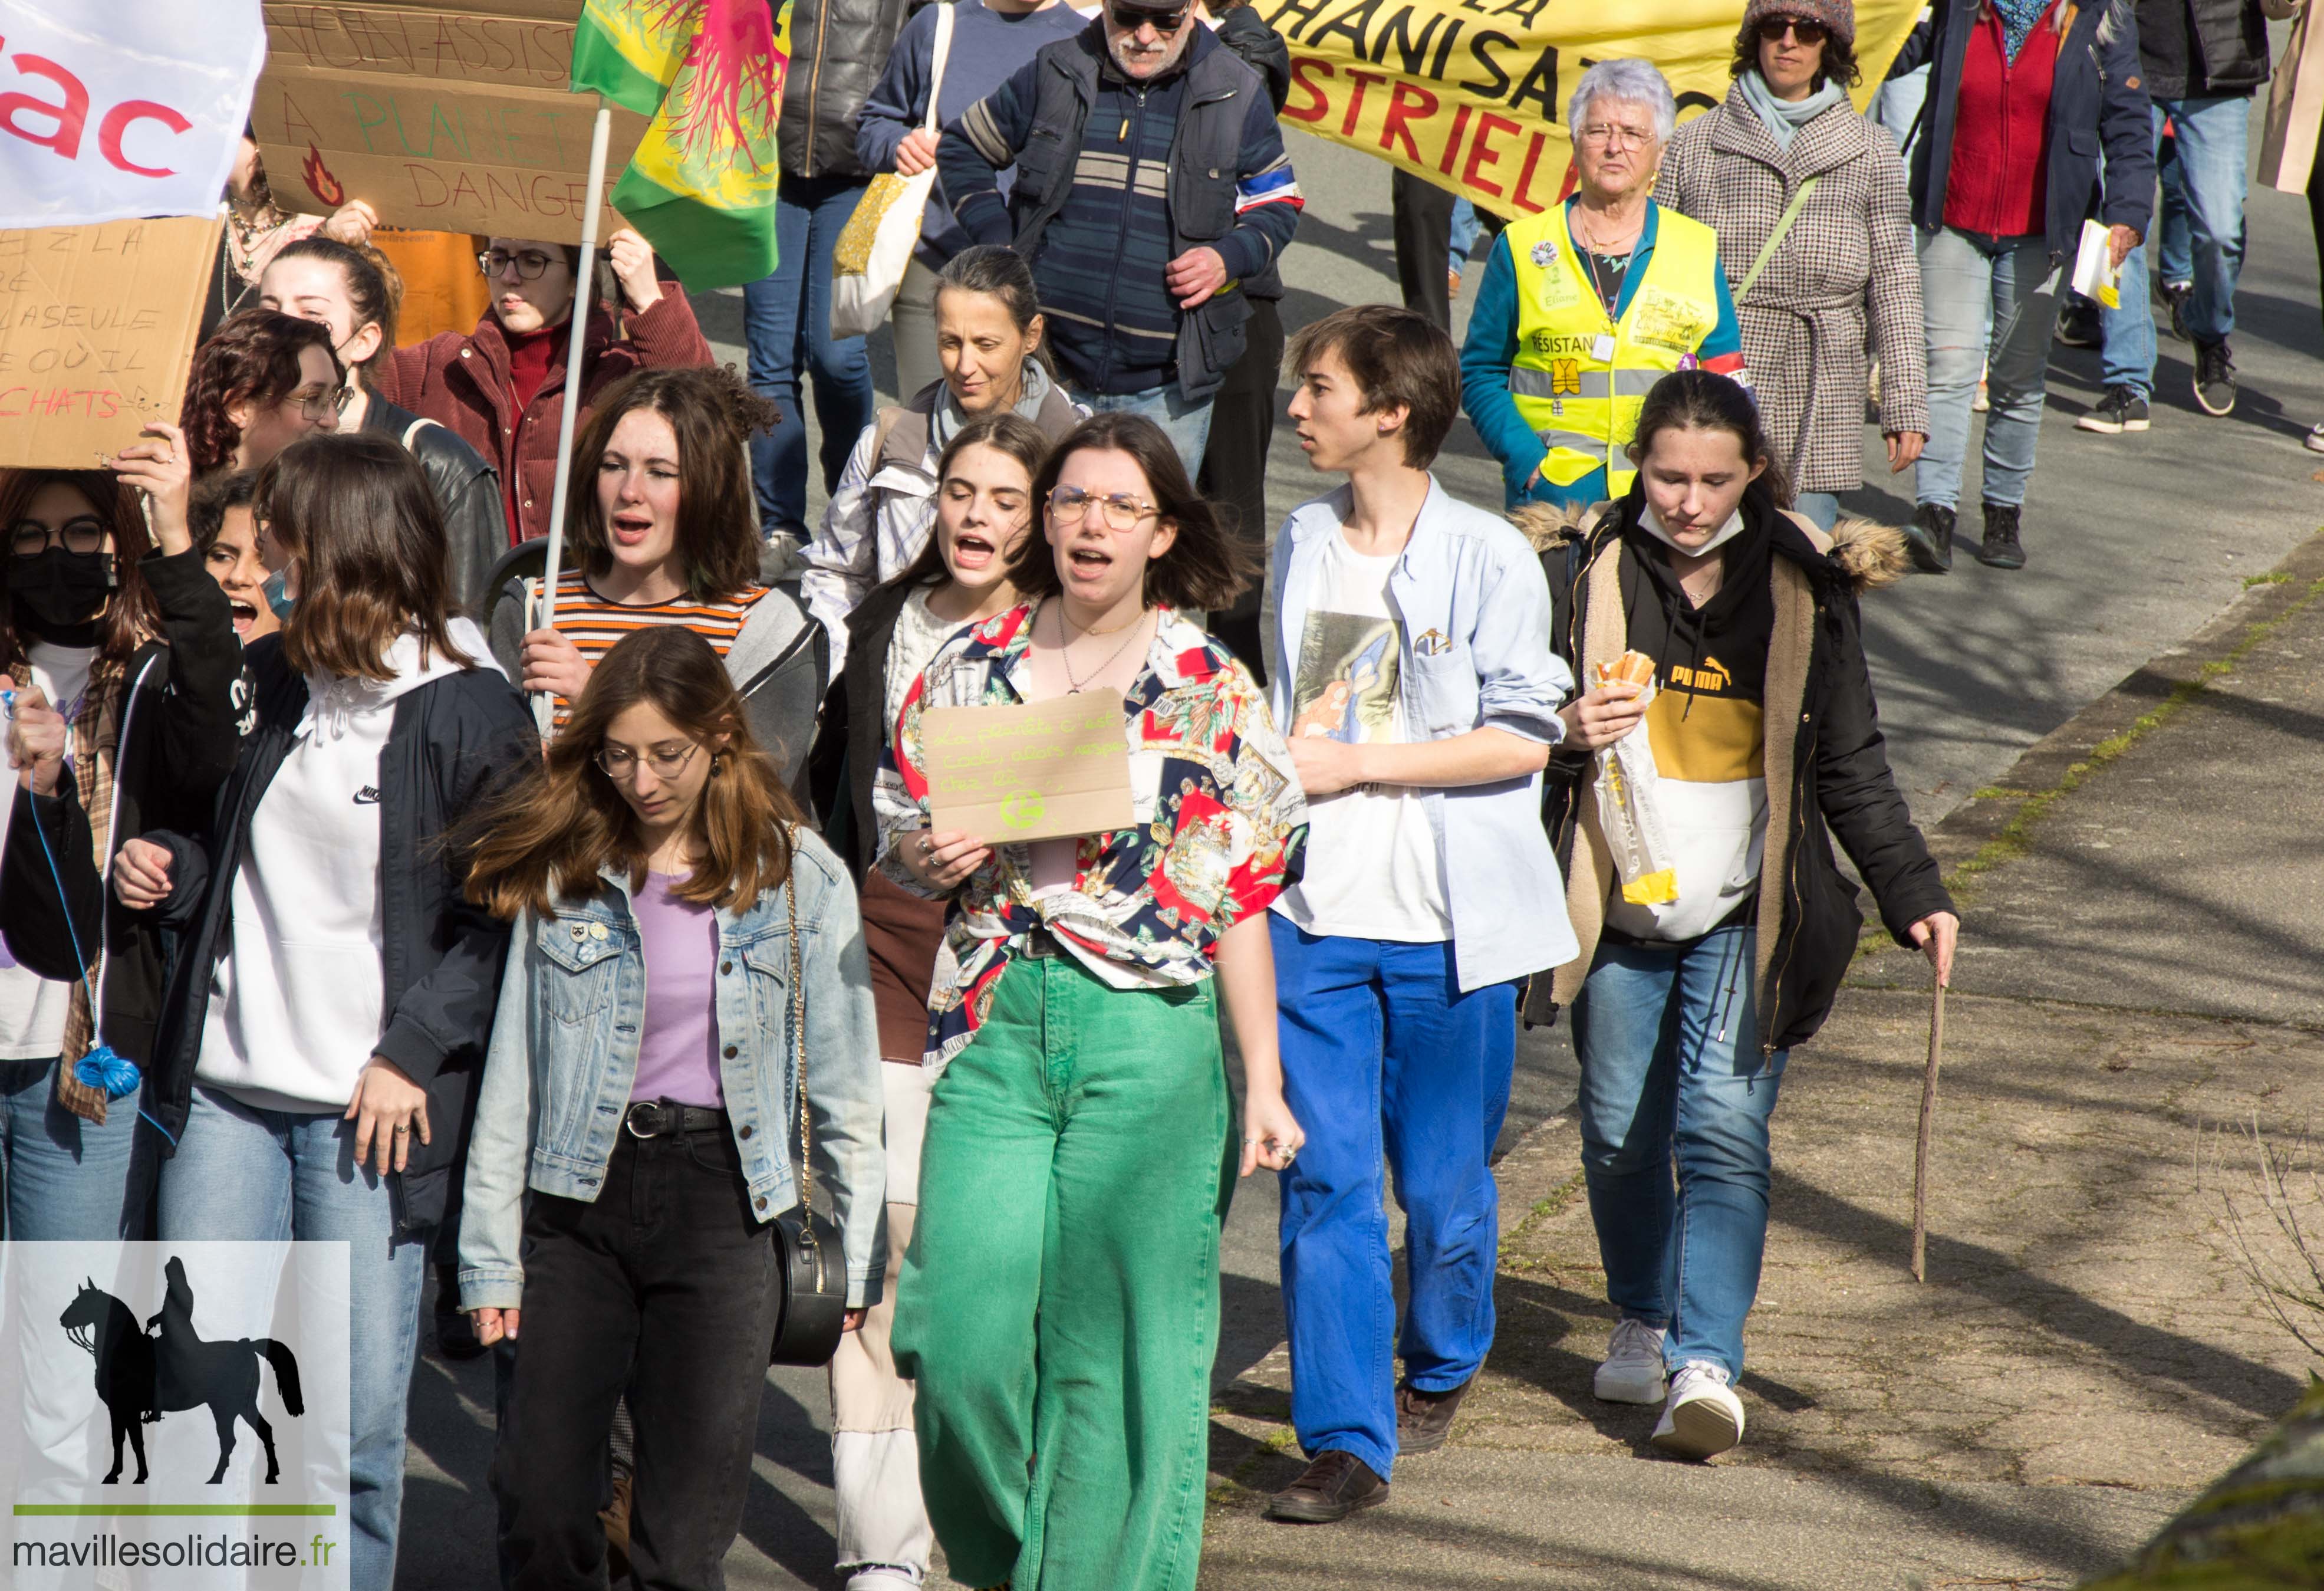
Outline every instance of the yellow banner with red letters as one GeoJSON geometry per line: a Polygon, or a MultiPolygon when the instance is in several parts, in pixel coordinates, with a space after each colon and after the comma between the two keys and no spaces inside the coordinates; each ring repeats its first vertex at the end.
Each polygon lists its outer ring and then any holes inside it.
{"type": "MultiPolygon", "coordinates": [[[[1260,12],[1288,44],[1294,79],[1283,123],[1378,156],[1510,218],[1541,211],[1572,190],[1572,180],[1566,101],[1592,63],[1628,57],[1651,60],[1670,82],[1682,120],[1724,101],[1745,0],[1258,0],[1260,12]]],[[[1852,97],[1864,108],[1920,15],[1923,0],[1858,0],[1855,54],[1863,77],[1852,97]]]]}

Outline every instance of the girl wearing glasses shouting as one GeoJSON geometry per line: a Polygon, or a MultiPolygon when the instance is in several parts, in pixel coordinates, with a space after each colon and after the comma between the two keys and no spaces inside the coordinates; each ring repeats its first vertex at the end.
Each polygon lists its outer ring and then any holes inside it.
{"type": "Polygon", "coordinates": [[[104,911],[103,872],[118,842],[148,826],[199,822],[233,761],[233,689],[242,664],[226,599],[186,532],[189,469],[182,433],[158,422],[107,471],[0,472],[0,527],[5,527],[6,610],[0,621],[0,687],[14,692],[5,727],[14,778],[0,801],[0,925],[8,940],[0,960],[0,1231],[7,1240],[115,1240],[142,1233],[146,1178],[137,1164],[135,1124],[148,1091],[124,1072],[118,1091],[81,1080],[77,1062],[99,1042],[142,1067],[151,1055],[166,956],[160,926],[127,911],[104,911]],[[150,494],[156,550],[133,486],[150,494]]]}
{"type": "Polygon", "coordinates": [[[471,333],[447,332],[396,351],[370,371],[375,396],[447,427],[495,465],[504,492],[510,544],[547,535],[570,337],[576,319],[583,326],[580,424],[585,424],[604,388],[641,368],[707,366],[714,361],[683,290],[657,279],[652,251],[638,233],[624,227],[611,235],[604,256],[619,288],[619,306],[601,302],[592,284],[577,281],[578,246],[493,236],[475,258],[492,292],[490,306],[471,333]]]}
{"type": "Polygon", "coordinates": [[[947,640],[905,698],[876,790],[883,871],[908,890],[955,902],[930,997],[926,1063],[944,1068],[934,1087],[920,1166],[920,1215],[899,1293],[894,1336],[897,1368],[918,1380],[916,1412],[925,1501],[954,1577],[971,1586],[1108,1586],[1128,1591],[1183,1591],[1195,1583],[1204,1498],[1208,1378],[1218,1330],[1218,1235],[1231,1183],[1221,1168],[1287,1167],[1304,1137],[1282,1097],[1267,907],[1297,869],[1306,815],[1286,746],[1248,671],[1179,611],[1225,607],[1252,574],[1246,553],[1193,489],[1164,431],[1143,417],[1109,412],[1070,431],[1033,483],[1045,534],[1026,539],[1010,567],[1021,603],[947,640]],[[1114,832],[1017,844],[931,828],[922,723],[928,708],[1016,705],[1086,691],[1120,702],[1135,823],[1114,832]],[[1246,1085],[1238,1151],[1220,1041],[1218,991],[1234,1025],[1246,1085]]]}
{"type": "Polygon", "coordinates": [[[470,897],[514,927],[470,1153],[460,1249],[462,1297],[486,1343],[521,1337],[493,1470],[505,1583],[526,1591],[605,1585],[605,1539],[598,1516],[607,1438],[625,1390],[638,1430],[629,1569],[641,1586],[712,1588],[742,1517],[771,1338],[782,1308],[779,1254],[768,1225],[808,1193],[842,1229],[850,1330],[881,1292],[881,1099],[872,998],[855,894],[842,863],[807,828],[715,652],[698,634],[669,627],[636,633],[607,652],[540,767],[487,819],[467,884],[470,897]],[[814,1163],[796,1164],[803,1068],[814,1163]]]}

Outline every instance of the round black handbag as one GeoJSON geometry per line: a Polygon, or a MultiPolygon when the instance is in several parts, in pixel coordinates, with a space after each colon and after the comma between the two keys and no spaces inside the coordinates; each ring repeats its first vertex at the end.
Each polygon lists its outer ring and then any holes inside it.
{"type": "Polygon", "coordinates": [[[798,1100],[797,1180],[800,1196],[796,1206],[778,1216],[772,1226],[782,1297],[769,1355],[771,1364],[823,1365],[833,1357],[842,1335],[847,1289],[846,1267],[839,1226],[814,1207],[807,1074],[804,1043],[805,994],[794,878],[783,884],[789,913],[790,1045],[798,1100]]]}

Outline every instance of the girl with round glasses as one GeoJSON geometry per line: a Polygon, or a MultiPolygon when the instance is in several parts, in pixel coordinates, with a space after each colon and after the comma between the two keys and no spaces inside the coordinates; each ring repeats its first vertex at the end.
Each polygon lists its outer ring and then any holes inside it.
{"type": "Polygon", "coordinates": [[[1286,745],[1246,668],[1182,612],[1225,606],[1252,574],[1248,554],[1192,487],[1166,434],[1144,417],[1111,412],[1084,421],[1059,445],[1033,484],[1044,533],[1027,539],[1010,566],[1019,604],[947,640],[905,697],[876,789],[882,871],[902,887],[954,903],[930,1004],[925,1060],[940,1066],[920,1161],[920,1213],[896,1306],[896,1364],[918,1383],[915,1411],[926,1503],[955,1577],[971,1586],[1060,1585],[1183,1591],[1195,1583],[1204,1500],[1207,1385],[1218,1328],[1218,1236],[1231,1181],[1221,1169],[1287,1166],[1304,1137],[1283,1098],[1266,908],[1296,870],[1305,812],[1286,745]],[[1119,704],[1134,822],[1115,831],[1027,843],[931,828],[923,721],[930,708],[1015,706],[1077,693],[1119,704]],[[1221,993],[1234,1025],[1246,1087],[1237,1135],[1218,1029],[1221,993]],[[1062,1485],[1074,1504],[1047,1505],[1062,1485]]]}
{"type": "Polygon", "coordinates": [[[242,310],[227,318],[194,355],[183,411],[183,425],[193,472],[198,476],[222,468],[255,471],[289,445],[309,432],[337,430],[345,372],[327,328],[315,321],[263,308],[242,310]]]}

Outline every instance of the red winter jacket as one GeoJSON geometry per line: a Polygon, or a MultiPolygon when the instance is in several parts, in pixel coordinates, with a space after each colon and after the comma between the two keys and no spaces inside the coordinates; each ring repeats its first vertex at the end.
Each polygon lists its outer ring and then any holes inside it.
{"type": "MultiPolygon", "coordinates": [[[[514,412],[508,344],[494,313],[488,308],[471,334],[447,333],[397,351],[377,369],[376,392],[387,401],[446,426],[496,463],[517,504],[518,523],[510,527],[511,543],[548,534],[566,367],[562,356],[554,361],[540,391],[521,415],[514,412]]],[[[617,333],[612,314],[601,304],[591,310],[584,352],[582,404],[576,427],[586,423],[596,396],[611,384],[641,368],[707,366],[715,361],[683,290],[675,282],[664,282],[660,300],[642,312],[627,315],[626,336],[617,333]]]]}

